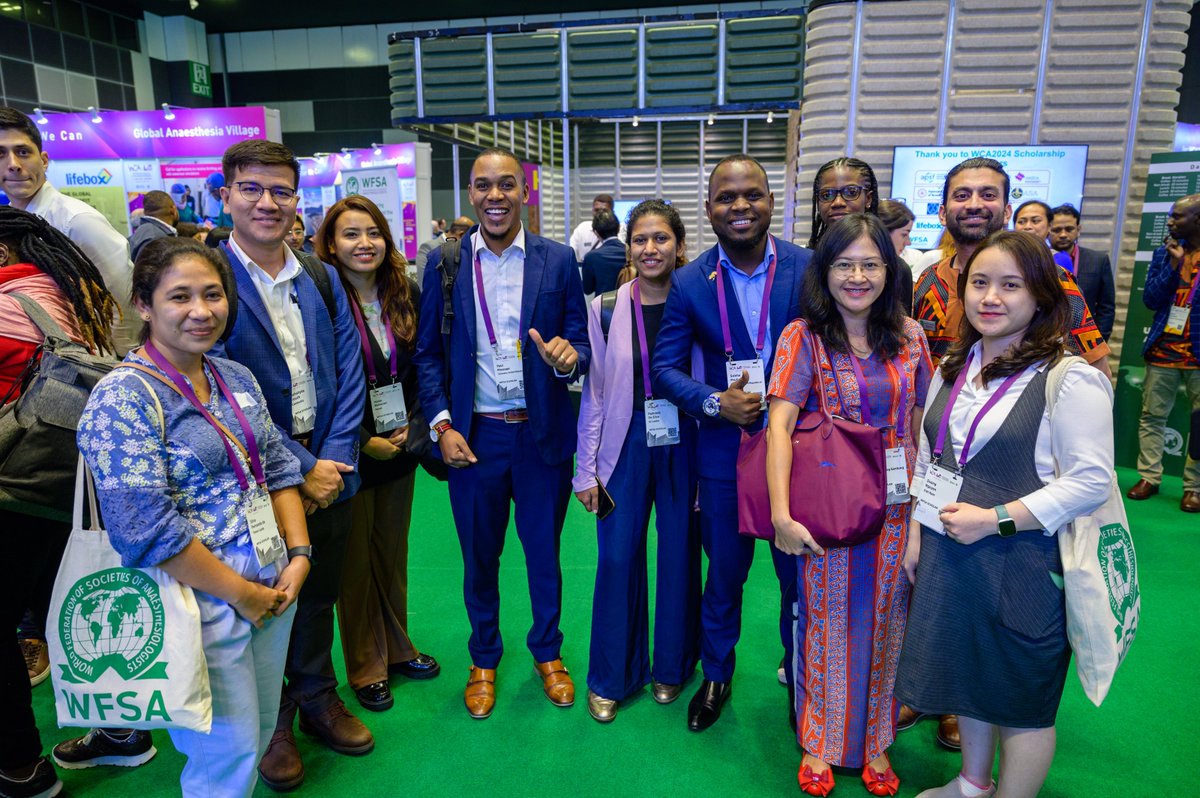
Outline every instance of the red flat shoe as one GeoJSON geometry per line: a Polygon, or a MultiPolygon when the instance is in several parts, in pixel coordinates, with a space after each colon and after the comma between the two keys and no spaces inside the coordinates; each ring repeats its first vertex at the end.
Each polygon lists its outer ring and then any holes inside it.
{"type": "Polygon", "coordinates": [[[832,768],[826,770],[817,776],[808,765],[803,765],[798,775],[799,786],[804,793],[822,798],[829,795],[835,786],[832,768]]]}
{"type": "Polygon", "coordinates": [[[890,766],[883,772],[876,771],[868,765],[862,770],[862,779],[868,792],[876,796],[896,796],[900,786],[900,780],[890,766]]]}

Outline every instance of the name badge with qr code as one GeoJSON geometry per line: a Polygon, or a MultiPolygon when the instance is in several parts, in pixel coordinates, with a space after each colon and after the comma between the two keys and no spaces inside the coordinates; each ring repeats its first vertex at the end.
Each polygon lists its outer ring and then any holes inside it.
{"type": "Polygon", "coordinates": [[[492,351],[496,375],[498,393],[500,400],[524,399],[523,374],[521,358],[515,349],[503,349],[497,348],[492,351]]]}
{"type": "Polygon", "coordinates": [[[678,444],[680,440],[678,408],[665,399],[647,399],[644,404],[647,446],[654,447],[678,444]]]}
{"type": "Polygon", "coordinates": [[[371,389],[369,394],[376,432],[381,433],[391,431],[407,425],[407,413],[402,384],[396,383],[391,385],[371,389]]]}
{"type": "Polygon", "coordinates": [[[1165,330],[1167,333],[1181,335],[1186,326],[1190,312],[1190,306],[1182,306],[1172,305],[1169,311],[1165,330]]]}
{"type": "Polygon", "coordinates": [[[910,502],[910,497],[906,457],[906,453],[904,447],[891,447],[886,450],[885,455],[887,494],[887,504],[898,504],[910,502]]]}
{"type": "Polygon", "coordinates": [[[280,533],[269,495],[265,488],[253,486],[250,504],[246,512],[247,523],[259,567],[264,567],[279,560],[286,553],[286,546],[280,533]]]}
{"type": "Polygon", "coordinates": [[[945,528],[939,516],[942,508],[950,504],[957,502],[963,481],[962,475],[932,463],[926,472],[913,515],[920,524],[939,534],[946,534],[945,528]]]}

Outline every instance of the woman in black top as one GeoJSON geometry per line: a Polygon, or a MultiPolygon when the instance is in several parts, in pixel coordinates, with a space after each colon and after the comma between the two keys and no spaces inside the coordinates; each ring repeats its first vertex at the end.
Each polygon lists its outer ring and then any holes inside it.
{"type": "Polygon", "coordinates": [[[416,467],[430,445],[427,435],[409,432],[427,428],[417,401],[416,372],[411,361],[416,336],[419,288],[406,274],[406,262],[396,248],[386,219],[371,199],[350,195],[332,206],[314,239],[317,256],[338,268],[361,338],[368,397],[360,430],[362,487],[352,500],[352,522],[337,608],[348,681],[364,708],[381,712],[394,704],[388,681],[389,672],[417,679],[433,678],[441,669],[433,658],[418,651],[407,634],[407,572],[408,540],[416,467]]]}

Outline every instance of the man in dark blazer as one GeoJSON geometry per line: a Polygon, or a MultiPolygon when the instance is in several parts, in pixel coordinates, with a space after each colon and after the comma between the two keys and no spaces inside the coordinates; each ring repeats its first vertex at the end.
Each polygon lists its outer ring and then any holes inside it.
{"type": "Polygon", "coordinates": [[[130,260],[136,260],[139,252],[150,241],[165,237],[172,237],[177,235],[175,227],[179,219],[179,211],[169,194],[161,191],[149,191],[143,197],[143,214],[141,222],[130,237],[130,260]]]}
{"type": "Polygon", "coordinates": [[[522,165],[511,152],[493,148],[478,155],[471,170],[468,193],[479,222],[462,240],[459,265],[451,294],[453,319],[444,312],[442,249],[433,250],[426,268],[415,356],[421,401],[449,474],[449,497],[464,559],[464,598],[472,631],[468,646],[473,661],[463,700],[471,717],[488,718],[495,706],[495,672],[504,651],[499,630],[499,561],[511,512],[525,556],[533,619],[527,642],[547,698],[558,707],[573,704],[574,686],[560,658],[562,577],[559,562],[559,541],[571,491],[572,461],[576,445],[575,416],[566,386],[586,372],[590,358],[585,306],[576,262],[570,248],[524,231],[519,214],[529,195],[522,165]]]}
{"type": "Polygon", "coordinates": [[[1053,209],[1048,238],[1052,248],[1058,252],[1066,253],[1072,261],[1074,277],[1100,332],[1105,340],[1109,339],[1115,319],[1115,281],[1108,253],[1079,246],[1077,242],[1081,229],[1079,211],[1070,204],[1063,204],[1053,209]]]}
{"type": "MultiPolygon", "coordinates": [[[[771,372],[775,341],[787,323],[799,315],[802,278],[812,253],[768,235],[774,203],[763,166],[747,155],[733,155],[717,163],[709,179],[706,213],[719,243],[674,273],[653,357],[652,376],[654,391],[700,421],[697,449],[702,542],[710,563],[703,595],[701,657],[705,677],[689,708],[688,727],[698,732],[714,724],[729,693],[741,620],[742,592],[754,554],[754,541],[738,533],[736,481],[736,464],[741,432],[763,428],[766,384],[771,372]],[[728,314],[722,316],[716,280],[723,279],[728,314]],[[693,363],[693,349],[699,350],[700,363],[693,363]],[[732,351],[725,346],[727,328],[732,351]]],[[[790,663],[792,647],[792,605],[795,600],[796,559],[770,547],[781,589],[780,636],[790,663]]]]}
{"type": "Polygon", "coordinates": [[[616,289],[618,275],[628,262],[625,243],[619,239],[620,223],[611,210],[601,210],[594,215],[592,227],[601,243],[584,257],[582,267],[583,290],[585,294],[599,294],[616,289]]]}
{"type": "Polygon", "coordinates": [[[299,165],[289,149],[273,141],[249,140],[230,147],[223,156],[225,183],[220,192],[233,222],[233,233],[220,247],[230,262],[237,288],[237,313],[226,339],[213,353],[238,361],[254,372],[285,445],[299,460],[306,479],[301,488],[312,546],[289,550],[288,557],[310,557],[312,569],[299,597],[285,667],[286,679],[274,736],[259,766],[260,778],[274,790],[289,790],[301,784],[305,772],[291,729],[298,709],[301,728],[341,754],[365,754],[375,746],[371,732],[347,710],[337,693],[331,653],[334,634],[333,607],[338,594],[344,551],[351,520],[349,499],[358,488],[359,427],[363,414],[366,386],[357,333],[345,293],[333,267],[321,263],[335,305],[332,314],[315,280],[305,270],[285,240],[294,220],[299,165]]]}

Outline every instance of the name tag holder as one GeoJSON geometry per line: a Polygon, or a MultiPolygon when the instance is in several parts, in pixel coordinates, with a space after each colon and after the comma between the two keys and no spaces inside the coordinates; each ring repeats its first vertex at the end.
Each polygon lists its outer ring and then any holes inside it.
{"type": "Polygon", "coordinates": [[[680,440],[679,416],[677,407],[667,400],[653,398],[650,374],[648,344],[640,294],[639,279],[634,280],[630,291],[634,306],[634,314],[638,337],[644,392],[644,409],[647,446],[651,448],[678,444],[680,440]]]}

